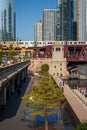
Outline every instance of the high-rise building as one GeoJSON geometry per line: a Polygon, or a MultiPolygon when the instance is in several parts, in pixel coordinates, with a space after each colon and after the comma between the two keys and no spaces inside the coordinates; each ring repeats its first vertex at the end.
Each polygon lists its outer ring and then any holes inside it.
{"type": "Polygon", "coordinates": [[[62,40],[62,0],[57,0],[57,25],[56,36],[58,41],[62,40]]]}
{"type": "Polygon", "coordinates": [[[57,7],[57,40],[73,40],[74,39],[73,36],[74,38],[73,34],[74,35],[73,31],[74,33],[73,29],[74,23],[73,24],[74,20],[74,5],[73,0],[58,0],[57,7]]]}
{"type": "Polygon", "coordinates": [[[57,10],[53,9],[45,9],[43,13],[43,40],[46,41],[56,41],[56,31],[57,17],[57,10]]]}
{"type": "Polygon", "coordinates": [[[0,0],[0,41],[12,41],[16,40],[16,20],[15,5],[15,0],[0,0]]]}
{"type": "Polygon", "coordinates": [[[34,41],[42,41],[42,27],[43,23],[44,22],[40,21],[36,23],[35,22],[34,29],[34,41]]]}
{"type": "Polygon", "coordinates": [[[74,41],[77,40],[77,0],[73,0],[73,14],[74,18],[73,25],[73,39],[74,41]]]}
{"type": "Polygon", "coordinates": [[[80,41],[87,41],[87,0],[77,0],[77,39],[80,41]]]}

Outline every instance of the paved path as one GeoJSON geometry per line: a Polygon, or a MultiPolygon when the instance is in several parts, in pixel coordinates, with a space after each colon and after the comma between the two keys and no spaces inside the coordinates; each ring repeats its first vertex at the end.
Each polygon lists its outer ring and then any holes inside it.
{"type": "Polygon", "coordinates": [[[78,118],[80,122],[87,121],[87,106],[83,104],[83,103],[72,90],[71,90],[67,84],[65,84],[64,87],[64,94],[68,102],[72,108],[78,118]]]}
{"type": "MultiPolygon", "coordinates": [[[[22,100],[21,102],[21,97],[19,97],[18,96],[16,93],[12,95],[9,100],[6,106],[4,111],[0,112],[0,130],[33,130],[27,126],[29,125],[21,121],[22,117],[23,119],[24,109],[25,104],[22,100]]],[[[21,96],[25,95],[26,94],[30,91],[30,87],[32,83],[32,78],[29,83],[29,77],[26,82],[27,83],[22,83],[21,94],[21,96]]]]}
{"type": "Polygon", "coordinates": [[[73,89],[73,91],[77,96],[83,103],[87,108],[87,97],[85,97],[81,92],[80,93],[78,89],[73,89]]]}

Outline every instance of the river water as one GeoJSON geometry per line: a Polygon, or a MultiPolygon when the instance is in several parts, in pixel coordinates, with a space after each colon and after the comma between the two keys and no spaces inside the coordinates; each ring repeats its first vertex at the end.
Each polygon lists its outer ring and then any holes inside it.
{"type": "Polygon", "coordinates": [[[80,88],[87,88],[87,79],[81,79],[83,80],[74,79],[76,80],[72,79],[74,80],[66,80],[65,82],[69,85],[71,89],[76,89],[77,87],[80,88]]]}
{"type": "MultiPolygon", "coordinates": [[[[64,128],[64,130],[74,130],[71,120],[67,112],[65,111],[67,110],[59,110],[57,114],[55,114],[48,116],[49,127],[50,126],[52,126],[56,128],[56,130],[57,130],[59,126],[63,126],[64,128]]],[[[36,117],[34,120],[30,120],[26,118],[29,114],[29,112],[25,111],[25,116],[23,120],[21,120],[25,123],[31,123],[32,124],[33,122],[33,127],[31,124],[30,127],[32,126],[33,129],[32,130],[36,127],[44,126],[45,122],[45,118],[41,116],[36,117]]]]}

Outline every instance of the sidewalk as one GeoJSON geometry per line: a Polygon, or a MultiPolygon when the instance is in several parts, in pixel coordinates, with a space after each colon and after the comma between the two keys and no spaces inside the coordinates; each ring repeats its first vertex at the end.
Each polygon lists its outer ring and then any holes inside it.
{"type": "Polygon", "coordinates": [[[21,121],[21,120],[23,117],[24,112],[24,108],[25,104],[21,99],[22,96],[28,93],[30,90],[32,84],[32,80],[33,80],[31,77],[31,81],[29,77],[27,77],[27,79],[25,83],[23,81],[21,88],[21,96],[20,98],[17,94],[18,93],[14,93],[10,98],[5,108],[5,110],[0,112],[0,130],[33,130],[29,128],[27,124],[21,121]]]}

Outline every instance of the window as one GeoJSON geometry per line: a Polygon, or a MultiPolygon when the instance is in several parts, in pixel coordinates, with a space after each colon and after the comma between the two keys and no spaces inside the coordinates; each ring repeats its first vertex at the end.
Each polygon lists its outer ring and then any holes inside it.
{"type": "Polygon", "coordinates": [[[53,67],[56,68],[56,66],[53,67]]]}
{"type": "Polygon", "coordinates": [[[64,75],[60,74],[61,77],[64,75]]]}
{"type": "Polygon", "coordinates": [[[62,71],[62,68],[60,68],[60,71],[62,71]]]}
{"type": "Polygon", "coordinates": [[[60,48],[56,48],[56,51],[60,51],[62,49],[60,48]]]}
{"type": "Polygon", "coordinates": [[[55,73],[53,73],[53,76],[55,76],[55,73]]]}

